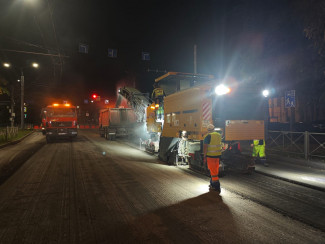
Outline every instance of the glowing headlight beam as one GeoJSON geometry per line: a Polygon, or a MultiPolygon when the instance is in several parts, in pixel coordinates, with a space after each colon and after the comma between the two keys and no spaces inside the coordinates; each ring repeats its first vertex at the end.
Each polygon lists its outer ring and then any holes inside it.
{"type": "Polygon", "coordinates": [[[265,89],[265,91],[264,89],[262,93],[264,97],[268,97],[270,93],[269,90],[265,89]]]}
{"type": "Polygon", "coordinates": [[[226,85],[221,84],[219,85],[215,88],[215,93],[218,95],[224,95],[230,92],[230,88],[225,86],[226,85]]]}

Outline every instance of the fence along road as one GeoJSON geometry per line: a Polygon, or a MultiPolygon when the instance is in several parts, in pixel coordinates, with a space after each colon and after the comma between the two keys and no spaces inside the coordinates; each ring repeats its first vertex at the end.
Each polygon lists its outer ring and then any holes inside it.
{"type": "Polygon", "coordinates": [[[307,160],[325,160],[325,133],[302,132],[280,131],[269,131],[269,137],[267,141],[267,150],[270,152],[279,152],[287,156],[292,156],[299,157],[303,158],[307,160]]]}
{"type": "Polygon", "coordinates": [[[8,127],[8,126],[4,128],[0,128],[0,144],[3,140],[5,142],[18,135],[18,127],[8,127]]]}

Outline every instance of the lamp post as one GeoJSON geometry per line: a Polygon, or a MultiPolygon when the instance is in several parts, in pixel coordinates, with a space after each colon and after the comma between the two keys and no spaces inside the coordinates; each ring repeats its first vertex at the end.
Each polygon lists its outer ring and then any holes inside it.
{"type": "Polygon", "coordinates": [[[265,98],[263,103],[264,107],[264,120],[265,136],[265,141],[268,137],[269,121],[269,103],[268,103],[270,92],[268,89],[264,89],[262,93],[264,97],[265,98]]]}
{"type": "MultiPolygon", "coordinates": [[[[14,104],[13,93],[14,89],[14,85],[11,81],[11,87],[10,102],[10,115],[11,127],[15,126],[14,125],[14,115],[13,117],[14,109],[14,104]]],[[[3,63],[3,66],[6,68],[10,68],[11,64],[10,66],[10,63],[3,63]]]]}
{"type": "Polygon", "coordinates": [[[24,129],[24,76],[22,68],[21,70],[21,104],[20,108],[21,112],[20,110],[21,114],[20,112],[21,116],[21,129],[24,129]]]}
{"type": "MultiPolygon", "coordinates": [[[[21,122],[21,129],[24,129],[24,77],[23,68],[21,68],[21,80],[20,78],[21,86],[21,104],[20,108],[21,122]]],[[[31,66],[34,68],[38,68],[39,66],[39,64],[34,62],[31,66]]],[[[4,63],[3,65],[5,68],[9,68],[12,66],[8,63],[4,63]]],[[[12,104],[12,108],[13,109],[13,106],[12,104]]],[[[12,112],[14,111],[12,110],[12,112]]]]}

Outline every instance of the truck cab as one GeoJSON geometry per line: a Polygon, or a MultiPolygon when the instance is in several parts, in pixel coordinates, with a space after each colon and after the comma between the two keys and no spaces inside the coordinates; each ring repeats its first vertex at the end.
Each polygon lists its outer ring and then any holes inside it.
{"type": "Polygon", "coordinates": [[[76,137],[78,133],[77,130],[77,114],[76,107],[69,104],[52,104],[42,109],[41,117],[42,119],[42,130],[46,137],[47,142],[51,141],[58,138],[72,138],[76,137]]]}

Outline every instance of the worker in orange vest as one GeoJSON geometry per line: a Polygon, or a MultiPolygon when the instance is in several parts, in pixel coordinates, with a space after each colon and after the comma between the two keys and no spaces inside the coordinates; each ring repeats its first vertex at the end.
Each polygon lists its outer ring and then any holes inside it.
{"type": "Polygon", "coordinates": [[[222,140],[221,134],[217,133],[219,132],[214,131],[214,125],[210,124],[207,126],[208,134],[204,137],[203,145],[204,163],[207,163],[208,168],[210,172],[211,179],[210,180],[210,189],[212,189],[220,193],[221,191],[219,179],[219,168],[220,160],[222,152],[222,145],[221,138],[222,140]]]}

